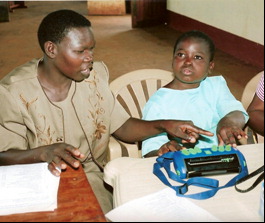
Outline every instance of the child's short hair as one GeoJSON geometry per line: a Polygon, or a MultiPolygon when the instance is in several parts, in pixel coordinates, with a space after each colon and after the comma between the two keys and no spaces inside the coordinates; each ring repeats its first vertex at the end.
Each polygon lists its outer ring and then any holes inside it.
{"type": "Polygon", "coordinates": [[[173,54],[174,56],[177,47],[179,43],[185,40],[190,38],[201,39],[208,45],[210,54],[210,61],[213,61],[215,52],[215,45],[213,41],[208,35],[203,32],[196,30],[193,30],[186,32],[180,35],[176,41],[174,48],[173,54]]]}
{"type": "Polygon", "coordinates": [[[43,52],[44,52],[44,43],[48,41],[51,41],[55,43],[59,43],[67,34],[70,30],[71,28],[86,27],[91,27],[91,24],[89,20],[82,15],[72,10],[63,9],[65,10],[60,10],[49,13],[42,21],[39,26],[38,33],[38,38],[39,44],[43,52]]]}

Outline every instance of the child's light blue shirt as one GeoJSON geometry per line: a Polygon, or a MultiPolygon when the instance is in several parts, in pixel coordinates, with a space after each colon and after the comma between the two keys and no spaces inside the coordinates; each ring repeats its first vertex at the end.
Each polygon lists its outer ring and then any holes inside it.
{"type": "MultiPolygon", "coordinates": [[[[229,113],[236,110],[242,111],[245,117],[245,122],[247,122],[249,117],[241,102],[234,97],[230,91],[225,80],[222,76],[215,76],[209,77],[203,80],[198,88],[185,90],[177,90],[165,88],[161,88],[155,93],[150,98],[143,110],[143,119],[146,120],[169,119],[186,120],[190,120],[197,126],[203,129],[214,133],[213,137],[204,136],[198,140],[198,141],[195,145],[201,148],[207,148],[213,145],[218,145],[218,140],[216,134],[217,125],[221,118],[222,118],[229,113]]],[[[164,144],[169,141],[166,132],[150,138],[142,142],[142,154],[143,156],[153,150],[157,150],[164,144]]]]}

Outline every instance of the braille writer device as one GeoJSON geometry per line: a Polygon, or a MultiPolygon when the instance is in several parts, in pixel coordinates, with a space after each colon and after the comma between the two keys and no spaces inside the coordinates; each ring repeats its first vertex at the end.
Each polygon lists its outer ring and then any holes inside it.
{"type": "Polygon", "coordinates": [[[246,162],[244,157],[242,153],[237,149],[228,145],[226,146],[214,146],[211,148],[200,148],[196,147],[187,149],[184,149],[180,151],[175,152],[173,158],[174,162],[174,167],[178,176],[182,179],[189,178],[197,176],[202,176],[222,174],[233,173],[239,173],[243,172],[248,173],[246,162]]]}

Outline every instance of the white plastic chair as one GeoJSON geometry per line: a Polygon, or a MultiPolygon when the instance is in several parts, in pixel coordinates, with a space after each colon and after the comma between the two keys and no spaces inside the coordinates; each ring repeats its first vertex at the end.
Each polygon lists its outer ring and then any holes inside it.
{"type": "MultiPolygon", "coordinates": [[[[264,71],[261,71],[252,78],[246,85],[243,92],[241,99],[241,101],[246,111],[253,98],[255,94],[258,84],[259,81],[263,72],[264,71]]],[[[248,141],[245,143],[260,143],[264,142],[264,137],[258,134],[251,129],[247,126],[245,130],[249,137],[248,141]]]]}
{"type": "MultiPolygon", "coordinates": [[[[110,87],[114,95],[120,103],[125,109],[130,116],[137,118],[142,118],[142,110],[147,101],[152,94],[160,88],[168,83],[173,80],[172,72],[164,70],[158,69],[140,69],[125,74],[117,78],[110,83],[110,87]]],[[[111,136],[109,146],[109,155],[108,159],[112,160],[118,157],[127,156],[137,158],[141,158],[140,143],[136,144],[128,144],[117,140],[111,136]]]]}

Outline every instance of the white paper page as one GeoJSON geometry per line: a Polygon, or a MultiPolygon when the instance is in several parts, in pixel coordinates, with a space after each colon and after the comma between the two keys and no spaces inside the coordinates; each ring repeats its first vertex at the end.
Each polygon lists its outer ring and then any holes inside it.
{"type": "Polygon", "coordinates": [[[189,200],[189,199],[176,196],[176,192],[170,188],[166,188],[160,191],[128,202],[116,208],[109,212],[105,215],[108,220],[115,222],[177,222],[175,221],[184,222],[219,222],[221,221],[205,210],[199,207],[189,200]]]}
{"type": "Polygon", "coordinates": [[[55,176],[48,170],[47,163],[39,163],[35,164],[12,165],[8,166],[0,166],[0,215],[5,215],[17,213],[33,212],[42,211],[52,211],[57,208],[57,196],[60,178],[55,176]]]}

